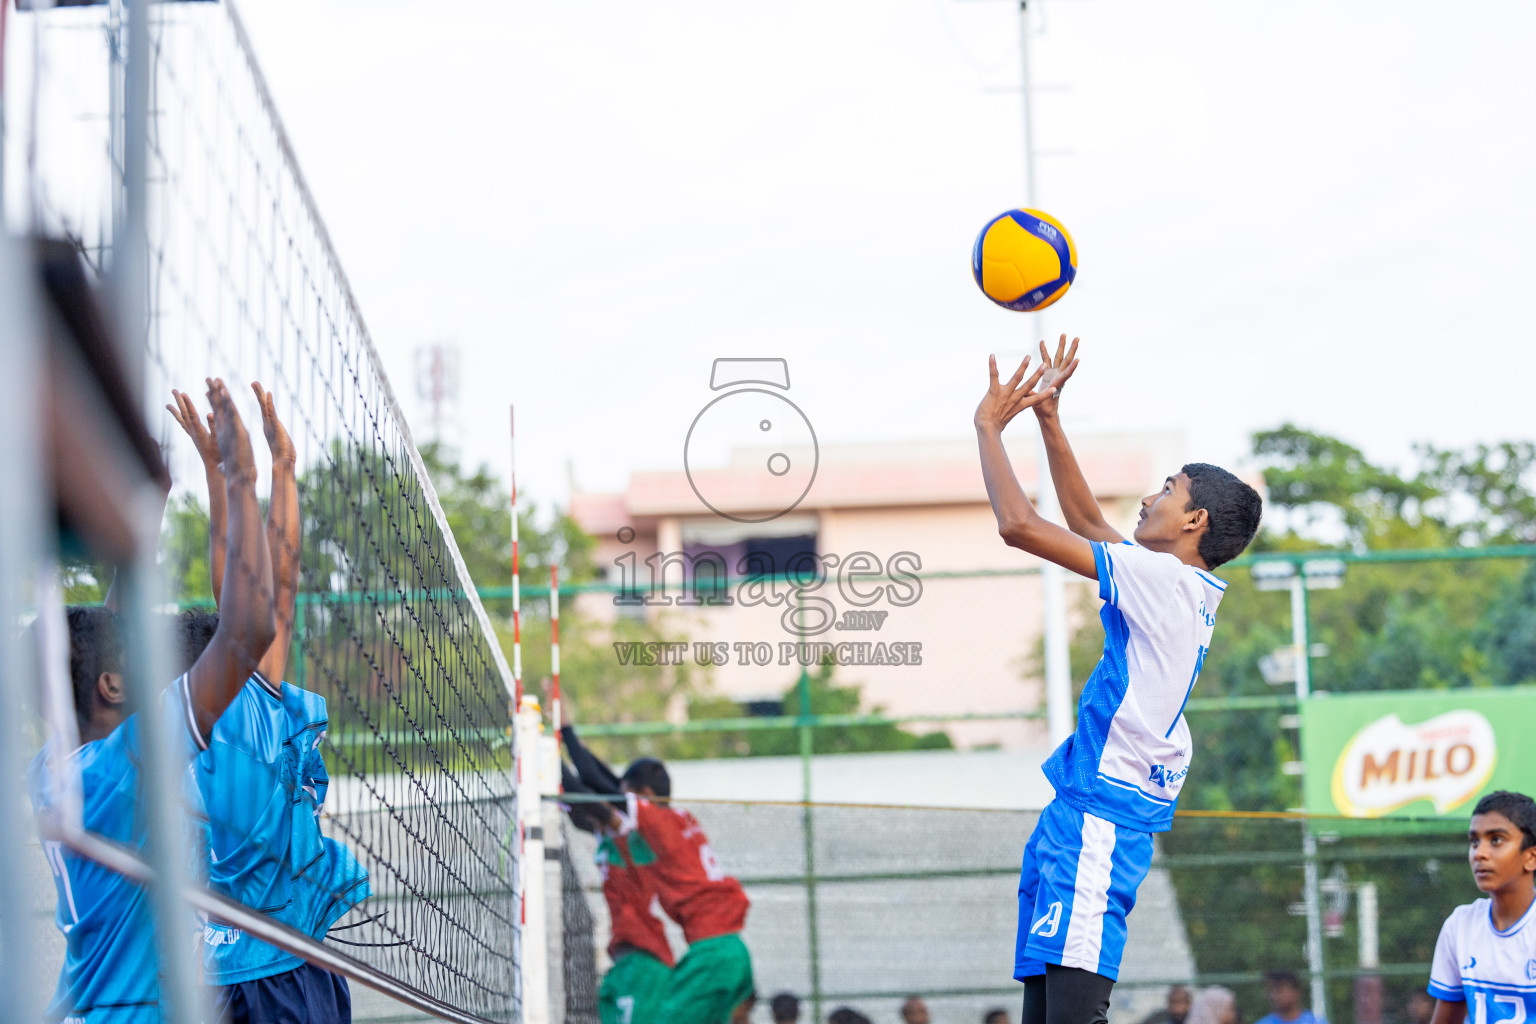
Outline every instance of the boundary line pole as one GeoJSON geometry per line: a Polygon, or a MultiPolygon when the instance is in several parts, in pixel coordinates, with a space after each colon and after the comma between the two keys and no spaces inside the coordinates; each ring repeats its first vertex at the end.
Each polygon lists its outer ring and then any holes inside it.
{"type": "Polygon", "coordinates": [[[516,473],[515,406],[509,406],[510,509],[511,513],[512,567],[511,595],[512,599],[513,647],[512,673],[514,686],[514,695],[512,713],[514,719],[520,709],[523,695],[521,649],[520,610],[520,572],[518,499],[516,473]]]}
{"type": "Polygon", "coordinates": [[[560,661],[559,623],[560,607],[559,572],[557,563],[552,563],[550,567],[551,664],[551,719],[556,751],[559,751],[561,716],[560,661]]]}

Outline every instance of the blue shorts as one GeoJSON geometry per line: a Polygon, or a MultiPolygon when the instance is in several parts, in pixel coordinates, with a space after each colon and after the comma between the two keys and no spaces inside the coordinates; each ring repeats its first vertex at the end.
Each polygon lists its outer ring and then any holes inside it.
{"type": "Polygon", "coordinates": [[[1152,834],[1129,829],[1075,808],[1057,798],[1044,809],[1025,847],[1019,889],[1019,916],[1014,977],[1019,980],[1044,974],[1047,964],[1083,969],[1117,980],[1126,937],[1126,919],[1135,903],[1136,891],[1150,869],[1153,851],[1152,834]]]}
{"type": "Polygon", "coordinates": [[[298,968],[280,974],[212,989],[212,1000],[215,1019],[221,1024],[351,1024],[350,992],[346,979],[307,963],[298,968]]]}

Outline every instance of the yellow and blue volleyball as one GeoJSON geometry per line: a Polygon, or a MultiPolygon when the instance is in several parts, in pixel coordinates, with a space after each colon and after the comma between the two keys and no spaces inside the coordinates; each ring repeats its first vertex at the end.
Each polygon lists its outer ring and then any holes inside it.
{"type": "Polygon", "coordinates": [[[975,242],[972,263],[973,275],[978,286],[992,301],[1008,309],[1018,311],[1038,311],[1055,303],[1067,292],[1076,276],[1076,250],[1070,235],[1061,223],[1041,210],[1015,209],[998,215],[983,227],[975,242]]]}

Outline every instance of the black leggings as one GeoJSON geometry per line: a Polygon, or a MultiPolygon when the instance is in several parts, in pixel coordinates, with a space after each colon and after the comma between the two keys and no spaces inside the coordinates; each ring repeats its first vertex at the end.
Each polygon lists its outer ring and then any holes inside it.
{"type": "Polygon", "coordinates": [[[1021,1024],[1107,1024],[1107,1011],[1114,982],[1109,978],[1086,970],[1047,964],[1047,974],[1026,978],[1021,1024]]]}

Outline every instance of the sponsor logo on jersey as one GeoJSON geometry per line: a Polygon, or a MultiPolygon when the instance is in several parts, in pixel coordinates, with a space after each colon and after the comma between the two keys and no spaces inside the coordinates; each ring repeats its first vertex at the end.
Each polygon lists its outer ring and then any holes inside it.
{"type": "Polygon", "coordinates": [[[204,941],[208,946],[215,947],[233,945],[239,941],[243,934],[241,930],[234,927],[217,925],[209,923],[204,926],[204,941]]]}
{"type": "Polygon", "coordinates": [[[1347,816],[1376,818],[1418,800],[1431,800],[1437,814],[1447,813],[1474,798],[1491,778],[1498,755],[1496,736],[1490,721],[1480,712],[1466,709],[1449,711],[1417,724],[1405,724],[1395,712],[1365,725],[1348,741],[1336,762],[1331,786],[1335,805],[1347,816]]]}
{"type": "Polygon", "coordinates": [[[1161,764],[1151,764],[1148,780],[1163,788],[1167,788],[1183,779],[1188,773],[1188,767],[1174,771],[1161,764]]]}

